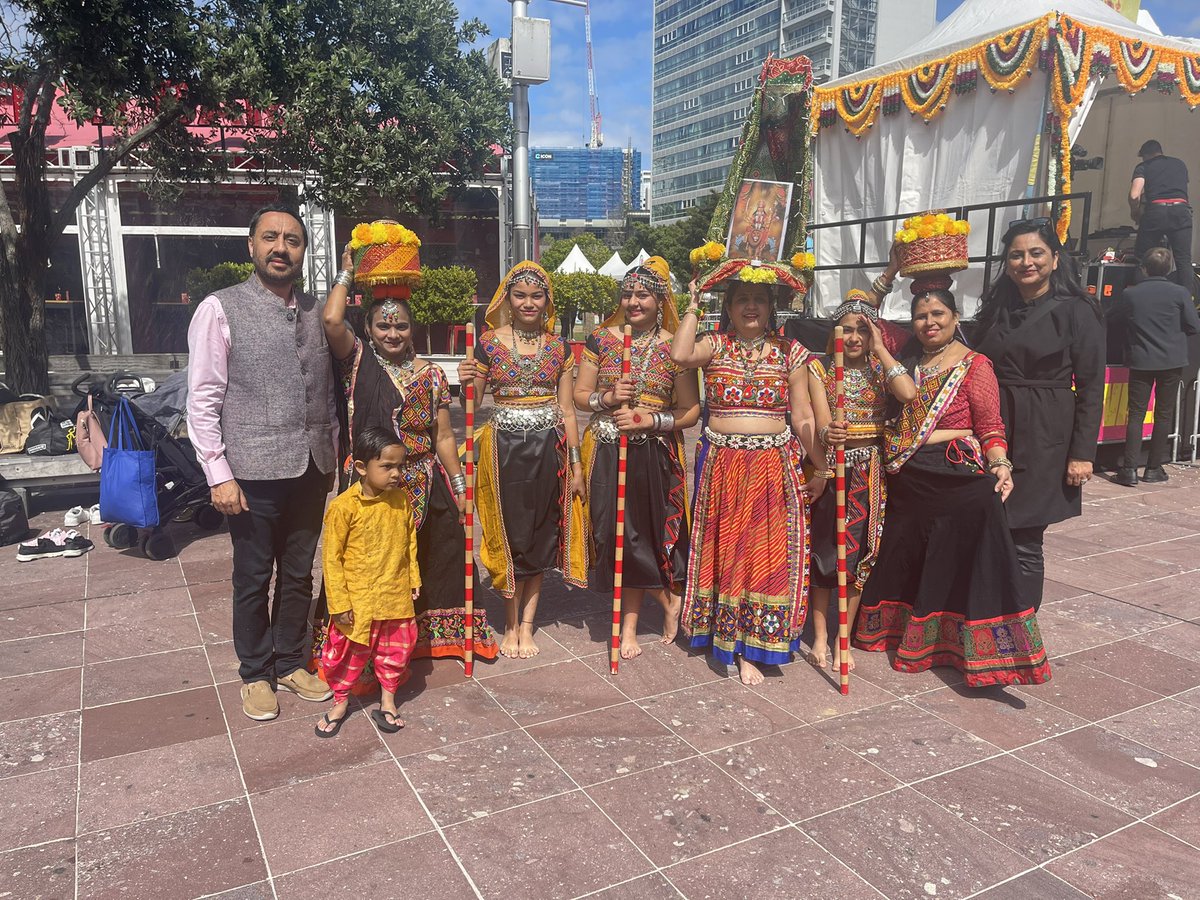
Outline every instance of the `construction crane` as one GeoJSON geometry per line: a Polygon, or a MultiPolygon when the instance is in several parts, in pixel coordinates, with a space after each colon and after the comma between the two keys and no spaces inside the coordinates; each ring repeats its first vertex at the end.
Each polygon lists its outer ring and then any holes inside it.
{"type": "Polygon", "coordinates": [[[588,147],[593,149],[601,147],[603,143],[603,138],[601,130],[601,118],[595,84],[590,9],[590,0],[585,0],[585,33],[587,57],[588,91],[589,95],[591,128],[588,147]]]}

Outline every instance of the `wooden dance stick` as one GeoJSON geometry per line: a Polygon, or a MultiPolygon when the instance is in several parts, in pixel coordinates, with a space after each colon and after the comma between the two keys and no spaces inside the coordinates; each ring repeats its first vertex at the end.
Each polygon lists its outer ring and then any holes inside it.
{"type": "MultiPolygon", "coordinates": [[[[473,376],[466,384],[461,386],[465,393],[465,546],[464,566],[465,572],[464,659],[465,677],[470,678],[473,673],[474,639],[474,559],[473,548],[474,526],[474,486],[475,482],[474,463],[474,444],[475,380],[473,376]]],[[[469,321],[466,325],[466,354],[468,359],[474,359],[474,323],[469,321]]]]}
{"type": "MultiPolygon", "coordinates": [[[[617,675],[619,662],[619,642],[622,608],[624,533],[625,527],[626,471],[628,437],[624,431],[619,434],[618,451],[618,474],[616,504],[615,561],[610,659],[611,675],[617,675]]],[[[622,378],[628,378],[631,368],[631,328],[627,323],[623,329],[622,378]]]]}
{"type": "MultiPolygon", "coordinates": [[[[846,501],[845,444],[841,443],[836,446],[835,455],[837,578],[838,582],[838,643],[840,651],[840,690],[843,695],[849,695],[849,667],[848,663],[849,637],[846,555],[846,501]]],[[[844,368],[843,361],[844,348],[843,327],[835,326],[834,334],[835,411],[833,420],[839,425],[845,422],[844,368]]]]}

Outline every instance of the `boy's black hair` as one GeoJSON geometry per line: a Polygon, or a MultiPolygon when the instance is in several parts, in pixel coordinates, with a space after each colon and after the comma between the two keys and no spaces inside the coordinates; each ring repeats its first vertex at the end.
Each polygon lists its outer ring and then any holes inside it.
{"type": "Polygon", "coordinates": [[[263,206],[254,213],[249,224],[249,237],[254,238],[260,220],[263,215],[270,213],[282,213],[288,215],[296,220],[300,226],[305,247],[309,246],[309,237],[307,227],[297,208],[286,203],[278,202],[263,206]]]}
{"type": "Polygon", "coordinates": [[[404,446],[401,440],[393,430],[378,426],[367,426],[359,431],[355,436],[353,450],[353,460],[365,463],[381,457],[383,451],[390,446],[404,446]]]}

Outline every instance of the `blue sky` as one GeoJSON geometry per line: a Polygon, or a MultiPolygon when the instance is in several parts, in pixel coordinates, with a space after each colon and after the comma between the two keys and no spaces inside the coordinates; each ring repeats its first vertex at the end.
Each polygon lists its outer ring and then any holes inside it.
{"type": "MultiPolygon", "coordinates": [[[[652,0],[592,0],[593,45],[597,87],[606,146],[625,146],[630,139],[643,156],[643,166],[650,165],[652,0]]],[[[530,88],[532,146],[582,146],[590,130],[583,9],[546,0],[530,0],[530,16],[550,19],[552,35],[551,81],[530,88]]],[[[1150,11],[1165,34],[1200,36],[1200,4],[1193,0],[1142,0],[1142,7],[1150,11]]],[[[483,47],[497,36],[507,36],[511,29],[511,4],[505,0],[458,0],[460,13],[477,17],[488,25],[492,34],[479,42],[483,47]]],[[[963,0],[937,0],[937,16],[941,20],[959,6],[963,0]]]]}

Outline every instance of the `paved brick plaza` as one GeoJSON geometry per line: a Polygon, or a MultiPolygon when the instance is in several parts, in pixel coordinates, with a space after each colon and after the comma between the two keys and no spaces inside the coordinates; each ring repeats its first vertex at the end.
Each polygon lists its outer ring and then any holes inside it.
{"type": "MultiPolygon", "coordinates": [[[[280,719],[260,725],[242,717],[230,634],[229,539],[179,526],[181,557],[160,564],[101,546],[84,558],[19,564],[5,547],[0,567],[0,897],[402,897],[769,897],[962,897],[980,892],[988,898],[1189,897],[1200,887],[1200,473],[1172,468],[1170,485],[1132,490],[1093,480],[1083,517],[1049,535],[1047,600],[1040,621],[1054,661],[1054,680],[1037,688],[967,693],[952,669],[912,676],[894,673],[881,655],[862,654],[849,699],[803,662],[774,671],[760,689],[749,690],[680,648],[651,645],[614,680],[607,673],[608,610],[596,596],[555,588],[542,605],[539,658],[479,665],[468,683],[458,663],[420,664],[403,694],[404,731],[383,737],[357,709],[337,740],[318,741],[312,726],[325,707],[282,694],[280,719]]],[[[43,528],[62,521],[57,513],[38,517],[43,528]]]]}

